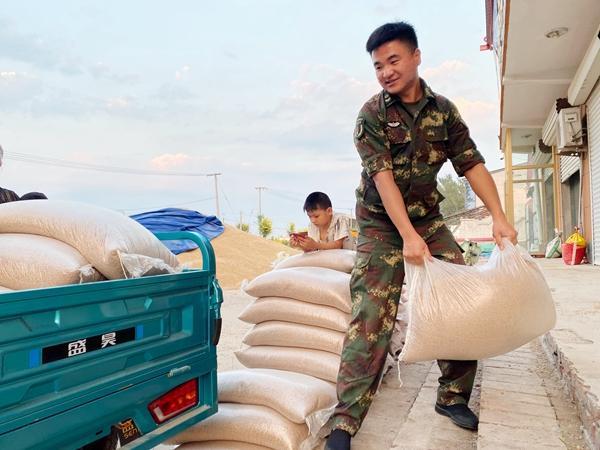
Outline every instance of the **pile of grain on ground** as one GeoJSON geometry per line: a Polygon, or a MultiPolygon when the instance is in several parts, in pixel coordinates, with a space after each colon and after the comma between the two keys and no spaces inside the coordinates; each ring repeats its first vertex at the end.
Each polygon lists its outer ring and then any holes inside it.
{"type": "MultiPolygon", "coordinates": [[[[222,287],[231,289],[239,288],[244,279],[251,280],[260,274],[271,270],[273,261],[277,259],[279,252],[285,252],[291,255],[300,252],[277,242],[262,238],[226,225],[224,233],[211,241],[216,255],[217,267],[217,277],[222,287]]],[[[201,255],[198,249],[178,255],[179,261],[192,267],[201,267],[201,255]]]]}

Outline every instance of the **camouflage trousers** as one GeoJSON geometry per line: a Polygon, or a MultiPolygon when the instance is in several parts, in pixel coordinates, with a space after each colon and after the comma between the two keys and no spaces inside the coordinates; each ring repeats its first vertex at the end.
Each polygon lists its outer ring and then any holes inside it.
{"type": "MultiPolygon", "coordinates": [[[[357,260],[351,276],[352,317],[344,343],[337,383],[338,405],[324,430],[339,428],[353,435],[357,432],[372,402],[380,381],[394,325],[404,277],[404,267],[402,253],[402,243],[399,237],[391,241],[359,236],[357,260]]],[[[477,361],[455,361],[439,360],[440,374],[437,402],[443,406],[469,402],[477,365],[477,361]]],[[[464,264],[461,250],[446,226],[442,225],[432,235],[424,237],[433,257],[454,263],[464,264]]]]}

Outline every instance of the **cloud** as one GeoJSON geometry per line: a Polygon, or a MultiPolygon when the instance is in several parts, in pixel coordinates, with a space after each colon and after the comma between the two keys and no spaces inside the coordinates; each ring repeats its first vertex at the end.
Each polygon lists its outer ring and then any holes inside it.
{"type": "Polygon", "coordinates": [[[191,71],[191,67],[188,65],[184,65],[182,68],[178,69],[175,73],[175,79],[179,81],[187,77],[188,73],[191,71]]]}
{"type": "Polygon", "coordinates": [[[434,67],[425,68],[422,72],[421,75],[424,79],[429,80],[437,81],[439,79],[444,79],[448,77],[458,75],[462,73],[469,68],[469,65],[463,61],[457,60],[446,60],[439,65],[434,67]]]}
{"type": "Polygon", "coordinates": [[[92,64],[87,67],[88,72],[96,79],[104,79],[114,81],[118,83],[131,85],[136,83],[140,81],[140,76],[133,74],[125,74],[117,73],[110,67],[106,64],[102,62],[97,62],[92,64]]]}
{"type": "Polygon", "coordinates": [[[140,80],[139,75],[117,73],[103,62],[91,63],[87,62],[82,58],[74,54],[69,50],[69,46],[56,40],[51,40],[37,34],[18,32],[10,21],[0,20],[0,48],[2,48],[2,57],[29,64],[37,69],[53,71],[69,76],[78,76],[88,74],[97,79],[106,79],[121,83],[132,84],[140,80]]]}
{"type": "Polygon", "coordinates": [[[154,158],[150,162],[151,166],[159,170],[166,170],[187,165],[190,162],[191,158],[188,154],[180,153],[173,154],[167,153],[154,158]]]}

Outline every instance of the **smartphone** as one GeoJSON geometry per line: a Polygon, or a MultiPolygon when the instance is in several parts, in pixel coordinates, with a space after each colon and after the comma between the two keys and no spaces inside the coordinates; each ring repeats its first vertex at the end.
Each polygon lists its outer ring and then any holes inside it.
{"type": "Polygon", "coordinates": [[[308,236],[308,232],[307,231],[303,231],[301,232],[294,232],[290,233],[290,236],[293,237],[298,238],[300,237],[305,238],[308,236]]]}

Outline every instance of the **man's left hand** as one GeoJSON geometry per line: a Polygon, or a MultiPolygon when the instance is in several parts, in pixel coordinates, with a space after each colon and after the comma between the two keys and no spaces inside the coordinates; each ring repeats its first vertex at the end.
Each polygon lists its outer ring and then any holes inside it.
{"type": "Polygon", "coordinates": [[[502,249],[504,248],[502,241],[502,238],[506,238],[510,240],[513,244],[517,245],[517,232],[513,226],[509,223],[505,217],[494,220],[493,225],[493,237],[497,245],[502,249]]]}

